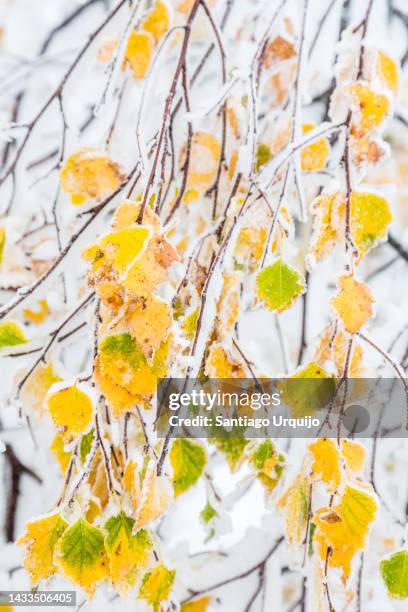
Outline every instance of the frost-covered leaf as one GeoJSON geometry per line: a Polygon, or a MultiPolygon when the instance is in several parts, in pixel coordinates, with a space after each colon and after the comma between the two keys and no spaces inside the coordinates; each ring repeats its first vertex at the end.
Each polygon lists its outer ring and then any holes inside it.
{"type": "Polygon", "coordinates": [[[26,524],[26,533],[18,539],[18,544],[25,546],[25,553],[23,563],[26,571],[30,573],[32,585],[36,585],[40,580],[45,579],[53,575],[57,570],[54,560],[54,550],[57,542],[69,524],[63,519],[59,513],[56,512],[49,515],[26,524]]]}
{"type": "Polygon", "coordinates": [[[341,442],[341,451],[347,466],[352,472],[359,472],[363,468],[366,456],[366,450],[364,446],[358,442],[346,439],[342,439],[341,442]]]}
{"type": "Polygon", "coordinates": [[[352,334],[358,332],[364,324],[366,324],[372,315],[373,311],[372,307],[373,299],[371,292],[368,286],[355,280],[352,274],[347,274],[340,277],[339,282],[340,291],[332,300],[332,306],[342,321],[346,330],[352,334]]]}
{"type": "Polygon", "coordinates": [[[388,97],[378,93],[372,89],[368,84],[357,82],[349,86],[352,103],[356,108],[356,121],[353,125],[353,132],[359,135],[364,135],[369,131],[379,127],[390,113],[390,102],[388,97]]]}
{"type": "Polygon", "coordinates": [[[142,226],[123,229],[109,234],[96,243],[96,244],[86,248],[83,253],[84,260],[92,262],[93,270],[97,270],[107,264],[111,264],[115,272],[120,275],[126,271],[129,267],[140,255],[147,242],[150,235],[149,228],[142,226]]]}
{"type": "Polygon", "coordinates": [[[176,572],[175,570],[170,570],[160,562],[149,572],[145,575],[138,596],[152,606],[153,612],[159,612],[161,608],[161,602],[168,600],[172,589],[176,572]]]}
{"type": "MultiPolygon", "coordinates": [[[[21,398],[26,406],[41,415],[45,407],[45,401],[48,391],[52,385],[62,380],[61,377],[56,374],[52,363],[46,364],[39,363],[21,390],[21,398]]],[[[21,377],[25,376],[28,370],[24,369],[21,373],[21,377]]]]}
{"type": "Polygon", "coordinates": [[[97,585],[101,581],[107,578],[109,574],[109,564],[104,544],[104,536],[101,530],[93,526],[80,517],[72,526],[65,530],[57,545],[55,559],[56,563],[64,575],[75,584],[79,585],[85,590],[88,595],[93,595],[97,585]]]}
{"type": "MultiPolygon", "coordinates": [[[[326,139],[324,138],[320,138],[305,147],[301,151],[301,167],[303,171],[321,171],[325,166],[330,153],[330,148],[326,139]]],[[[306,134],[315,129],[315,125],[311,123],[303,124],[303,133],[306,134]]]]}
{"type": "Polygon", "coordinates": [[[388,593],[392,598],[401,599],[408,599],[408,550],[402,550],[392,554],[388,559],[386,559],[381,561],[380,567],[381,575],[387,588],[388,593]]]}
{"type": "Polygon", "coordinates": [[[299,546],[303,541],[308,520],[310,493],[310,477],[301,471],[283,495],[277,501],[276,506],[279,512],[283,515],[285,522],[285,532],[288,542],[293,546],[299,546]]]}
{"type": "Polygon", "coordinates": [[[55,457],[60,467],[61,473],[65,474],[69,464],[72,454],[72,452],[65,450],[65,443],[61,434],[57,433],[54,438],[50,446],[50,450],[55,457]]]}
{"type": "Polygon", "coordinates": [[[164,376],[167,370],[168,342],[161,345],[155,353],[150,363],[134,338],[128,333],[107,336],[100,345],[95,370],[96,379],[99,386],[112,408],[116,418],[136,404],[141,402],[144,396],[151,394],[156,390],[158,378],[164,376]]]}
{"type": "Polygon", "coordinates": [[[227,379],[236,378],[245,378],[245,372],[241,364],[234,361],[223,347],[218,343],[213,343],[209,349],[206,361],[206,374],[211,378],[223,378],[227,379]]]}
{"type": "Polygon", "coordinates": [[[118,515],[110,517],[105,524],[105,529],[108,534],[105,541],[105,545],[109,560],[109,568],[110,576],[115,587],[120,591],[125,592],[133,586],[137,579],[149,564],[152,542],[148,533],[145,529],[140,529],[135,535],[132,532],[136,520],[128,516],[122,511],[118,515]]]}
{"type": "Polygon", "coordinates": [[[184,438],[180,438],[173,441],[170,453],[170,460],[173,471],[173,483],[175,496],[179,495],[187,490],[196,483],[203,473],[205,465],[207,461],[207,456],[205,450],[201,444],[184,438]]]}
{"type": "Polygon", "coordinates": [[[137,510],[136,519],[136,528],[139,529],[149,524],[164,514],[173,499],[173,493],[171,484],[165,475],[157,476],[157,469],[153,469],[149,475],[145,477],[143,484],[142,497],[142,502],[137,510]]]}
{"type": "Polygon", "coordinates": [[[123,177],[117,164],[106,156],[98,155],[93,149],[84,149],[73,154],[66,160],[65,164],[60,173],[61,183],[61,187],[65,192],[71,196],[72,205],[80,205],[93,198],[101,199],[119,187],[123,177]]]}
{"type": "Polygon", "coordinates": [[[75,386],[71,386],[52,393],[47,396],[47,406],[50,414],[56,427],[60,428],[63,439],[67,443],[73,441],[80,434],[86,430],[90,424],[93,416],[94,409],[92,400],[87,393],[75,386]]]}
{"type": "Polygon", "coordinates": [[[285,459],[284,455],[278,453],[271,440],[267,439],[258,444],[255,448],[251,456],[250,461],[257,473],[257,477],[268,493],[271,493],[275,488],[283,472],[285,459]]]}
{"type": "Polygon", "coordinates": [[[388,226],[392,220],[392,215],[387,200],[380,196],[373,193],[353,192],[350,199],[351,231],[353,240],[360,254],[360,258],[364,255],[380,241],[386,238],[388,226]]]}
{"type": "Polygon", "coordinates": [[[275,310],[280,313],[291,307],[296,300],[305,290],[305,280],[295,269],[285,263],[280,257],[275,263],[264,268],[258,275],[256,281],[256,292],[258,296],[264,303],[268,309],[275,310]]]}
{"type": "Polygon", "coordinates": [[[322,560],[326,559],[328,546],[332,551],[329,557],[329,566],[341,568],[344,583],[350,575],[351,563],[356,553],[364,548],[370,525],[376,516],[377,508],[377,503],[371,492],[360,489],[347,485],[339,504],[319,509],[315,514],[313,519],[318,528],[316,538],[320,545],[320,553],[322,560]]]}
{"type": "Polygon", "coordinates": [[[330,491],[335,491],[340,484],[341,479],[340,452],[336,442],[332,439],[321,438],[309,445],[309,449],[313,457],[312,469],[316,477],[326,483],[330,491]]]}

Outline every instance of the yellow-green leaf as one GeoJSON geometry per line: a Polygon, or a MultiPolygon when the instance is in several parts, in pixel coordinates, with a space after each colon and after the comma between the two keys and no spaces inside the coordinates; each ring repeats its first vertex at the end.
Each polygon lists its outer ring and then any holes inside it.
{"type": "Polygon", "coordinates": [[[381,561],[380,567],[381,575],[387,588],[388,593],[391,597],[401,599],[408,599],[408,550],[402,550],[393,554],[387,559],[381,561]]]}
{"type": "Polygon", "coordinates": [[[351,231],[353,240],[359,251],[360,258],[372,248],[380,241],[386,238],[388,226],[393,219],[387,200],[381,196],[371,193],[353,192],[350,199],[351,219],[351,231]]]}
{"type": "Polygon", "coordinates": [[[279,388],[281,396],[281,400],[292,409],[293,417],[311,415],[328,405],[334,396],[335,392],[335,384],[334,377],[329,374],[315,362],[311,362],[305,368],[288,378],[282,380],[279,384],[279,388]]]}
{"type": "Polygon", "coordinates": [[[264,268],[258,275],[256,281],[256,291],[258,296],[265,304],[268,309],[277,311],[279,314],[291,307],[295,301],[305,290],[305,279],[293,268],[284,263],[280,257],[275,263],[264,268]]]}
{"type": "Polygon", "coordinates": [[[22,344],[26,344],[28,340],[21,325],[16,321],[9,320],[0,323],[0,354],[5,354],[9,351],[11,347],[17,346],[22,344]]]}
{"type": "Polygon", "coordinates": [[[114,585],[120,591],[125,592],[134,585],[136,580],[142,571],[146,569],[149,563],[152,544],[151,538],[145,529],[141,529],[135,534],[132,533],[135,522],[133,518],[126,516],[124,512],[120,512],[117,516],[113,516],[105,523],[105,529],[108,534],[105,541],[105,544],[109,560],[110,575],[114,585]]]}
{"type": "Polygon", "coordinates": [[[63,574],[75,584],[80,585],[91,596],[94,592],[97,584],[108,577],[108,560],[104,544],[104,537],[102,531],[94,527],[81,518],[69,528],[65,531],[56,548],[56,562],[63,574]]]}
{"type": "Polygon", "coordinates": [[[159,612],[161,608],[160,602],[168,600],[174,581],[176,571],[167,569],[162,563],[159,563],[149,572],[145,575],[138,596],[152,606],[154,612],[159,612]]]}
{"type": "Polygon", "coordinates": [[[176,496],[181,494],[195,484],[202,474],[207,460],[206,452],[201,444],[185,439],[176,439],[173,443],[170,453],[170,459],[173,470],[173,482],[174,492],[176,496]]]}

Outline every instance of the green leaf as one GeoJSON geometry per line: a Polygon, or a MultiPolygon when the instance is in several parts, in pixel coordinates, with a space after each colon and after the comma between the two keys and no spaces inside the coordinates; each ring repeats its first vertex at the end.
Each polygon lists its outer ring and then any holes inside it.
{"type": "Polygon", "coordinates": [[[97,583],[108,577],[108,561],[104,544],[104,536],[101,530],[94,527],[84,520],[80,519],[65,531],[57,546],[56,561],[60,568],[67,578],[79,585],[90,595],[94,593],[97,583]]]}
{"type": "Polygon", "coordinates": [[[266,144],[261,142],[258,146],[256,154],[256,170],[259,171],[263,165],[264,165],[269,162],[272,157],[272,153],[270,147],[266,144]]]}
{"type": "Polygon", "coordinates": [[[391,555],[388,559],[381,561],[380,567],[381,575],[386,585],[389,595],[394,598],[403,599],[408,599],[408,550],[401,550],[391,555]]]}
{"type": "Polygon", "coordinates": [[[215,437],[210,440],[210,442],[215,444],[218,449],[225,457],[232,472],[236,471],[241,465],[245,458],[245,449],[249,442],[250,441],[243,437],[231,436],[226,435],[225,437],[215,437]]]}
{"type": "Polygon", "coordinates": [[[266,439],[266,440],[257,446],[252,456],[251,460],[254,466],[258,470],[263,470],[265,463],[268,459],[272,458],[275,453],[274,447],[270,439],[266,439]]]}
{"type": "Polygon", "coordinates": [[[268,309],[276,311],[280,313],[292,306],[294,302],[305,290],[305,280],[296,270],[286,264],[279,258],[275,263],[264,268],[258,275],[256,281],[256,291],[258,296],[264,303],[268,309]]]}
{"type": "Polygon", "coordinates": [[[173,481],[174,493],[177,496],[184,492],[196,483],[202,474],[207,460],[205,449],[199,444],[186,439],[176,439],[173,443],[170,453],[170,459],[173,470],[173,481]]]}
{"type": "Polygon", "coordinates": [[[0,352],[3,354],[7,353],[9,347],[12,347],[27,343],[28,341],[24,333],[22,326],[18,322],[14,321],[5,321],[0,324],[0,352]]]}
{"type": "Polygon", "coordinates": [[[139,597],[144,600],[153,607],[153,612],[159,612],[161,608],[161,602],[168,599],[173,585],[176,572],[175,570],[169,570],[161,563],[159,563],[149,572],[145,575],[139,592],[139,597]]]}
{"type": "Polygon", "coordinates": [[[219,515],[218,513],[212,505],[208,502],[207,501],[206,505],[202,511],[201,510],[200,516],[203,521],[206,525],[213,519],[219,515]]]}
{"type": "Polygon", "coordinates": [[[92,447],[94,439],[94,429],[92,428],[89,432],[83,435],[81,439],[80,450],[80,458],[82,463],[84,463],[86,458],[92,447]]]}

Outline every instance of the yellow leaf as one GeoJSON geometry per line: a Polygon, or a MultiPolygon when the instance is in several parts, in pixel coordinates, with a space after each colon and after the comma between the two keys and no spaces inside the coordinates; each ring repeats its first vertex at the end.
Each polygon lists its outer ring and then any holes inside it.
{"type": "Polygon", "coordinates": [[[65,451],[65,444],[61,434],[57,433],[54,438],[51,444],[50,450],[53,454],[57,460],[62,474],[66,473],[72,454],[72,452],[65,451]]]}
{"type": "Polygon", "coordinates": [[[39,306],[39,310],[36,311],[28,308],[24,309],[23,312],[24,317],[29,321],[36,324],[40,324],[44,322],[50,311],[46,300],[42,299],[38,301],[39,306]]]}
{"type": "Polygon", "coordinates": [[[123,229],[109,234],[93,245],[84,250],[83,256],[86,261],[91,261],[94,270],[107,265],[111,264],[115,272],[119,275],[126,272],[130,265],[140,256],[144,249],[150,236],[149,228],[142,226],[123,229]]]}
{"type": "Polygon", "coordinates": [[[191,602],[187,603],[181,605],[180,612],[207,612],[208,607],[211,602],[211,597],[207,596],[195,600],[191,602]]]}
{"type": "Polygon", "coordinates": [[[340,291],[332,300],[332,306],[342,321],[346,330],[352,334],[358,332],[361,328],[369,319],[372,315],[373,311],[372,306],[373,300],[371,292],[368,286],[355,280],[352,274],[347,274],[340,277],[339,282],[340,291]]]}
{"type": "Polygon", "coordinates": [[[71,195],[71,200],[74,205],[80,205],[93,198],[100,199],[106,196],[119,187],[123,177],[117,164],[107,157],[99,155],[91,149],[83,149],[72,155],[66,160],[65,164],[60,173],[61,183],[61,188],[67,193],[71,195]]]}
{"type": "Polygon", "coordinates": [[[213,343],[210,347],[206,361],[206,374],[211,378],[245,378],[246,376],[245,372],[241,365],[233,361],[222,346],[217,343],[213,343]]]}
{"type": "MultiPolygon", "coordinates": [[[[326,138],[320,138],[303,148],[300,155],[301,159],[301,167],[303,171],[318,171],[323,170],[330,154],[330,148],[326,138]]],[[[313,130],[316,126],[313,124],[303,124],[303,135],[313,130]]]]}
{"type": "Polygon", "coordinates": [[[210,186],[216,175],[221,153],[221,147],[219,142],[210,132],[195,132],[192,142],[189,171],[188,183],[188,187],[197,189],[202,191],[210,186]]]}
{"type": "Polygon", "coordinates": [[[133,302],[126,314],[132,334],[137,340],[141,348],[146,356],[150,357],[155,350],[167,339],[172,323],[170,309],[166,302],[160,298],[154,295],[149,295],[144,298],[137,299],[133,302]]]}
{"type": "Polygon", "coordinates": [[[224,281],[222,291],[217,306],[217,330],[220,337],[228,337],[233,331],[238,318],[241,299],[241,275],[238,273],[230,273],[228,274],[224,274],[224,281]]]}
{"type": "Polygon", "coordinates": [[[169,571],[162,563],[159,563],[149,572],[145,575],[138,596],[152,606],[154,612],[159,612],[161,609],[161,602],[167,600],[168,600],[174,581],[176,570],[169,571]]]}
{"type": "Polygon", "coordinates": [[[172,9],[168,2],[162,0],[158,0],[142,24],[142,29],[150,33],[158,43],[169,29],[172,21],[172,9]]]}
{"type": "Polygon", "coordinates": [[[333,492],[337,489],[341,482],[340,453],[337,445],[334,440],[322,438],[309,445],[309,449],[313,457],[312,469],[316,477],[319,478],[328,485],[328,489],[333,492]]]}
{"type": "Polygon", "coordinates": [[[286,491],[277,501],[276,506],[279,512],[284,516],[285,522],[285,532],[288,542],[293,546],[299,546],[303,541],[308,520],[310,493],[310,477],[301,471],[286,491]]]}
{"type": "Polygon", "coordinates": [[[136,79],[142,79],[146,76],[152,60],[154,51],[154,38],[148,31],[133,31],[129,36],[125,53],[125,59],[130,65],[136,79]]]}
{"type": "Polygon", "coordinates": [[[135,528],[139,529],[149,524],[164,514],[173,498],[171,486],[167,478],[163,476],[158,476],[154,468],[151,473],[146,478],[143,484],[143,491],[142,502],[136,513],[136,521],[135,528]]]}
{"type": "Polygon", "coordinates": [[[265,66],[268,68],[272,67],[273,65],[295,57],[296,53],[296,49],[292,42],[281,36],[276,36],[267,46],[265,50],[264,59],[265,66]]]}
{"type": "Polygon", "coordinates": [[[248,226],[244,226],[240,231],[237,240],[235,250],[235,256],[241,261],[248,261],[251,269],[255,269],[256,265],[260,262],[264,251],[267,234],[266,226],[259,225],[261,226],[250,225],[248,226]]]}
{"type": "MultiPolygon", "coordinates": [[[[116,209],[112,221],[112,230],[119,230],[126,229],[137,224],[137,220],[141,209],[141,202],[127,199],[122,202],[116,209]]],[[[155,232],[160,230],[160,218],[154,213],[150,207],[146,207],[144,212],[143,221],[143,225],[151,226],[155,232]]]]}
{"type": "Polygon", "coordinates": [[[94,594],[97,584],[108,577],[109,573],[108,568],[108,560],[104,544],[104,537],[102,531],[94,527],[81,518],[72,526],[65,530],[57,545],[55,553],[55,561],[62,573],[75,584],[80,585],[86,592],[90,596],[94,594]]]}
{"type": "Polygon", "coordinates": [[[345,439],[341,440],[341,450],[347,466],[351,471],[355,472],[359,472],[363,468],[365,461],[366,456],[366,452],[365,447],[361,444],[357,442],[345,439]]]}
{"type": "Polygon", "coordinates": [[[123,285],[136,295],[144,296],[154,291],[158,285],[167,279],[167,269],[173,262],[178,260],[177,252],[171,244],[162,236],[154,236],[150,241],[142,255],[132,264],[123,280],[123,285]]]}
{"type": "Polygon", "coordinates": [[[141,487],[140,476],[138,472],[138,466],[136,462],[131,459],[127,463],[124,471],[123,478],[123,485],[125,490],[129,496],[133,513],[139,504],[141,497],[141,487]]]}
{"type": "Polygon", "coordinates": [[[47,395],[47,406],[54,423],[61,431],[62,437],[65,443],[70,443],[88,428],[92,419],[94,410],[92,401],[88,394],[74,386],[71,386],[47,395]]]}
{"type": "Polygon", "coordinates": [[[31,522],[26,525],[26,531],[24,535],[20,537],[17,543],[25,546],[25,553],[23,563],[26,571],[30,573],[32,585],[36,585],[40,580],[45,579],[53,575],[56,571],[56,567],[53,559],[55,546],[68,525],[64,519],[57,513],[52,514],[31,522]]]}
{"type": "Polygon", "coordinates": [[[390,112],[390,103],[388,97],[377,93],[368,85],[360,82],[357,82],[349,86],[352,102],[356,106],[357,112],[357,122],[353,126],[353,134],[361,136],[381,125],[390,112]]]}
{"type": "Polygon", "coordinates": [[[399,86],[399,69],[397,63],[388,55],[379,50],[377,58],[377,70],[383,85],[389,89],[395,94],[398,92],[399,86]]]}
{"type": "Polygon", "coordinates": [[[329,557],[329,566],[341,568],[343,576],[343,582],[346,582],[351,570],[351,562],[357,552],[364,548],[370,524],[376,516],[377,504],[371,493],[347,485],[339,504],[331,507],[320,508],[315,514],[313,520],[318,528],[316,539],[319,543],[321,558],[326,559],[328,546],[332,551],[329,557]]]}
{"type": "Polygon", "coordinates": [[[382,197],[372,193],[353,192],[350,199],[351,231],[353,240],[360,254],[360,258],[379,242],[382,239],[386,238],[388,226],[392,220],[392,217],[387,200],[382,197]]]}
{"type": "Polygon", "coordinates": [[[312,204],[312,210],[314,214],[313,232],[311,242],[310,249],[316,261],[319,262],[330,253],[337,242],[339,238],[339,232],[342,215],[342,207],[344,209],[344,199],[339,193],[323,194],[315,199],[312,204]]]}
{"type": "MultiPolygon", "coordinates": [[[[342,376],[343,374],[348,352],[348,340],[345,333],[341,330],[334,334],[333,325],[328,325],[321,337],[320,342],[315,355],[315,361],[324,368],[327,362],[334,362],[337,376],[342,376]]],[[[358,378],[363,376],[364,369],[363,366],[363,350],[360,344],[354,342],[351,359],[349,366],[349,374],[350,378],[358,378]]]]}

